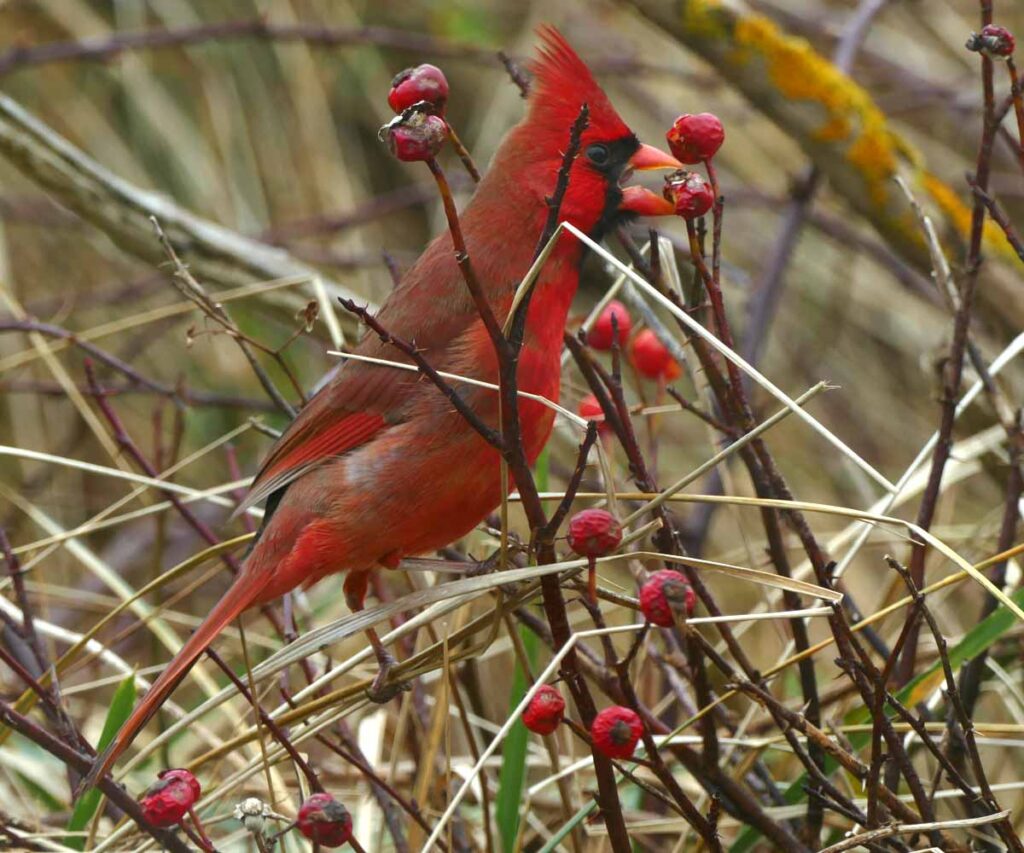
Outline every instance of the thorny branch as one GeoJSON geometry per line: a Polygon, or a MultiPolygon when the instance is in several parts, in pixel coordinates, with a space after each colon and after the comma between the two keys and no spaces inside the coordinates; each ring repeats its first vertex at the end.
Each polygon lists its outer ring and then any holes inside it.
{"type": "MultiPolygon", "coordinates": [[[[715,625],[725,649],[715,646],[695,625],[672,631],[642,630],[624,657],[599,654],[582,643],[565,659],[562,673],[585,727],[598,707],[592,688],[635,709],[647,723],[645,767],[661,782],[661,789],[623,767],[618,768],[653,798],[646,806],[682,813],[711,850],[718,849],[718,815],[723,809],[762,833],[776,848],[793,852],[820,848],[826,811],[863,825],[866,831],[827,850],[848,849],[853,839],[871,849],[908,849],[896,835],[926,834],[945,849],[961,850],[948,834],[954,826],[935,820],[931,799],[885,707],[910,726],[939,766],[934,785],[946,774],[979,815],[960,825],[992,825],[1010,849],[1020,849],[1007,816],[999,812],[978,753],[971,714],[977,695],[982,659],[962,669],[959,693],[942,634],[914,580],[915,568],[923,568],[923,545],[916,545],[909,573],[896,564],[914,598],[893,649],[875,644],[876,661],[858,641],[840,608],[829,619],[846,693],[819,690],[821,661],[813,659],[807,623],[798,617],[787,621],[798,655],[799,692],[785,699],[760,674],[748,649],[725,622],[715,625]],[[715,689],[725,679],[765,710],[757,725],[780,731],[808,774],[806,819],[799,821],[774,820],[764,806],[783,802],[762,757],[737,758],[718,732],[736,733],[737,723],[715,689]],[[889,688],[894,668],[912,668],[919,620],[934,633],[947,684],[952,745],[941,747],[919,713],[904,706],[889,688]],[[862,760],[843,736],[830,733],[821,713],[839,696],[851,693],[872,711],[870,757],[862,760]],[[677,707],[656,713],[630,679],[630,665],[647,654],[655,661],[677,700],[677,707]],[[670,719],[679,712],[698,716],[699,748],[676,744],[656,746],[651,735],[671,732],[670,719]],[[673,776],[669,760],[680,763],[712,797],[706,818],[673,776]],[[828,768],[827,756],[867,788],[867,808],[862,811],[828,768]],[[964,743],[970,770],[958,765],[954,744],[964,743]],[[895,796],[903,782],[914,798],[912,808],[895,796]],[[976,777],[983,794],[974,796],[967,775],[976,777]]],[[[398,339],[353,300],[341,297],[341,305],[416,366],[505,460],[520,493],[531,528],[533,557],[539,564],[555,561],[554,540],[587,474],[587,457],[597,436],[593,423],[587,429],[556,510],[546,514],[519,437],[516,365],[529,305],[529,293],[519,305],[504,336],[473,270],[450,190],[440,166],[430,165],[444,202],[458,266],[498,353],[502,419],[497,427],[481,420],[411,342],[398,339]]],[[[967,269],[944,381],[940,437],[922,507],[932,521],[953,424],[946,421],[960,390],[973,294],[981,261],[980,229],[987,211],[1022,257],[1024,253],[1010,220],[988,192],[988,161],[997,121],[984,59],[985,129],[973,186],[975,201],[967,269]]],[[[114,36],[87,43],[44,45],[0,53],[0,73],[43,62],[109,56],[123,50],[253,35],[340,45],[346,38],[409,45],[411,36],[365,27],[347,32],[281,27],[256,21],[114,36]]],[[[565,340],[588,386],[597,397],[640,491],[653,495],[659,488],[633,427],[615,351],[610,372],[576,338],[565,340]]],[[[730,361],[723,367],[699,340],[690,341],[715,400],[714,411],[705,411],[671,389],[679,404],[719,432],[723,443],[741,438],[755,423],[740,376],[730,361]]],[[[109,402],[113,392],[140,389],[183,403],[196,402],[180,390],[152,382],[124,362],[58,327],[34,322],[0,325],[0,330],[35,331],[68,340],[128,379],[121,386],[100,388],[89,365],[89,388],[123,447],[142,469],[154,472],[120,423],[109,402]]],[[[703,225],[689,228],[690,260],[709,300],[714,327],[724,343],[733,344],[721,286],[722,201],[713,169],[708,168],[716,193],[710,252],[705,253],[703,225]]],[[[832,583],[827,557],[800,513],[761,509],[767,559],[780,575],[792,574],[789,533],[796,535],[821,583],[832,583]]],[[[562,648],[572,634],[560,579],[552,575],[542,582],[545,620],[523,607],[515,612],[553,651],[562,648]]],[[[787,499],[792,495],[765,443],[759,439],[738,453],[757,496],[787,499]]],[[[598,799],[614,850],[630,847],[611,763],[595,752],[598,799]]],[[[189,298],[236,339],[260,376],[253,351],[274,352],[241,335],[217,303],[190,282],[172,243],[161,233],[161,239],[189,298]]],[[[814,173],[797,194],[766,276],[781,278],[817,182],[814,173]]],[[[585,109],[574,123],[538,245],[538,253],[557,228],[562,200],[587,116],[585,109]]],[[[320,740],[398,802],[425,832],[431,828],[420,803],[407,801],[365,761],[322,735],[320,740]]],[[[998,551],[1008,550],[1013,542],[1020,492],[1019,447],[1013,447],[998,551]]],[[[233,683],[316,788],[316,770],[292,746],[240,680],[221,662],[233,683]]],[[[656,542],[664,553],[684,554],[677,521],[664,506],[658,506],[656,542]]],[[[840,48],[854,49],[883,0],[862,0],[840,48]]],[[[3,653],[5,663],[43,698],[44,709],[60,709],[59,695],[49,696],[13,650],[3,653]]],[[[12,554],[7,563],[23,615],[24,646],[30,647],[31,615],[12,554]]],[[[695,571],[685,571],[710,615],[722,615],[711,591],[695,571]]],[[[291,414],[290,405],[264,374],[260,381],[276,407],[291,414]]],[[[642,271],[667,292],[661,269],[654,263],[642,271]]],[[[604,589],[604,599],[636,607],[627,594],[604,589]]],[[[525,91],[528,83],[503,56],[512,79],[525,91]]],[[[790,610],[800,603],[789,592],[782,597],[790,610]]],[[[71,750],[66,739],[43,748],[71,750]]],[[[430,39],[433,51],[443,55],[446,45],[430,39]]],[[[603,626],[603,614],[594,607],[592,621],[603,626]]],[[[1001,586],[1006,563],[994,569],[1001,586]]],[[[995,607],[994,599],[986,598],[984,616],[995,607]]],[[[196,518],[188,522],[208,536],[196,518]]],[[[40,667],[45,660],[30,648],[40,667]]]]}
{"type": "MultiPolygon", "coordinates": [[[[975,294],[982,262],[982,245],[986,207],[981,196],[976,193],[972,210],[969,246],[965,263],[965,275],[960,291],[960,302],[954,318],[953,333],[948,356],[941,370],[940,422],[927,482],[916,519],[917,526],[926,531],[930,529],[937,507],[944,473],[950,454],[957,401],[961,388],[965,355],[975,294]]],[[[987,55],[981,54],[981,77],[984,107],[982,129],[973,184],[984,194],[988,191],[993,146],[996,130],[993,62],[987,55]]],[[[917,630],[909,635],[896,675],[899,682],[905,683],[913,673],[917,646],[917,630]]],[[[909,564],[910,575],[917,588],[923,585],[927,549],[923,541],[915,540],[909,564]]],[[[992,23],[991,0],[980,0],[982,27],[992,23]]]]}

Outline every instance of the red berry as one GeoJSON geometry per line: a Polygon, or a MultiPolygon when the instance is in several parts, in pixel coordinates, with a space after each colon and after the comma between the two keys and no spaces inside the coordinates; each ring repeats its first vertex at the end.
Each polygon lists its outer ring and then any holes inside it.
{"type": "Polygon", "coordinates": [[[578,512],[570,519],[568,531],[568,542],[573,551],[580,556],[595,557],[604,556],[612,552],[621,542],[623,537],[621,525],[613,515],[604,509],[594,508],[578,512]]]}
{"type": "Polygon", "coordinates": [[[651,379],[663,379],[667,381],[672,381],[681,375],[681,368],[665,346],[652,330],[644,329],[633,340],[630,351],[631,361],[641,375],[651,379]]]}
{"type": "Polygon", "coordinates": [[[414,111],[396,118],[381,129],[379,136],[387,141],[391,153],[398,159],[405,162],[424,161],[434,158],[440,151],[448,137],[447,126],[441,117],[414,111]]]}
{"type": "Polygon", "coordinates": [[[198,781],[190,771],[183,769],[170,769],[160,772],[158,779],[144,794],[139,801],[144,815],[154,825],[161,828],[173,827],[179,823],[201,795],[201,787],[198,781]]]}
{"type": "Polygon", "coordinates": [[[622,345],[626,340],[632,327],[632,321],[627,307],[617,300],[610,300],[595,320],[587,334],[587,342],[594,349],[605,351],[610,350],[613,344],[613,316],[615,323],[618,343],[622,345]]]}
{"type": "Polygon", "coordinates": [[[993,25],[987,25],[978,33],[972,33],[966,43],[967,50],[983,53],[991,59],[1004,60],[1013,54],[1015,47],[1015,39],[1011,32],[1004,27],[993,25]]]}
{"type": "Polygon", "coordinates": [[[435,66],[428,64],[424,64],[401,71],[393,80],[388,97],[388,103],[395,113],[400,113],[417,103],[425,101],[432,105],[437,115],[444,115],[449,91],[448,83],[443,72],[435,66]]]}
{"type": "Polygon", "coordinates": [[[595,395],[590,394],[581,399],[576,412],[585,419],[596,420],[603,417],[603,410],[595,395]]]}
{"type": "Polygon", "coordinates": [[[612,706],[599,712],[591,725],[590,734],[595,747],[604,755],[614,758],[627,758],[632,755],[643,732],[643,724],[639,716],[631,709],[621,706],[612,706]]]}
{"type": "Polygon", "coordinates": [[[559,691],[550,685],[543,685],[533,697],[522,715],[523,722],[528,730],[541,735],[548,735],[555,731],[563,718],[565,706],[565,702],[559,691]]]}
{"type": "Polygon", "coordinates": [[[688,221],[702,216],[710,210],[714,202],[714,193],[709,184],[697,172],[677,172],[667,178],[663,196],[675,205],[675,213],[688,221]]]}
{"type": "Polygon", "coordinates": [[[352,838],[353,819],[345,806],[328,793],[314,793],[303,802],[298,813],[296,825],[302,835],[324,847],[333,848],[340,847],[352,838]]]}
{"type": "Polygon", "coordinates": [[[611,424],[604,420],[604,415],[603,410],[595,395],[589,394],[582,399],[578,405],[577,412],[582,418],[589,420],[596,420],[599,435],[607,435],[611,433],[612,429],[611,424]]]}
{"type": "Polygon", "coordinates": [[[672,153],[677,159],[686,164],[695,164],[711,159],[719,149],[724,140],[724,130],[720,120],[715,115],[708,113],[695,114],[684,114],[677,118],[670,130],[665,134],[672,153]]]}
{"type": "Polygon", "coordinates": [[[653,573],[640,589],[640,608],[646,619],[655,625],[662,627],[670,627],[675,624],[673,603],[676,610],[682,610],[688,618],[693,612],[696,601],[696,595],[681,573],[671,570],[661,570],[653,573]]]}

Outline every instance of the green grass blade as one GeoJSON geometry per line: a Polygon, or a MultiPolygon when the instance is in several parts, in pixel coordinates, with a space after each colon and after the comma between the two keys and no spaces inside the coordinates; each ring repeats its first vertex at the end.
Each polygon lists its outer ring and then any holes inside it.
{"type": "Polygon", "coordinates": [[[538,853],[552,853],[560,843],[575,827],[579,825],[592,813],[596,810],[596,801],[590,800],[583,805],[571,819],[561,826],[558,830],[541,849],[538,853]]]}
{"type": "MultiPolygon", "coordinates": [[[[509,732],[502,747],[502,760],[496,804],[496,821],[504,853],[513,853],[519,829],[519,814],[525,778],[529,732],[519,718],[509,732]]],[[[509,702],[510,714],[526,693],[526,676],[521,665],[516,665],[509,702]]],[[[538,640],[532,632],[520,626],[519,631],[529,662],[533,665],[536,659],[538,640]]]]}
{"type": "MultiPolygon", "coordinates": [[[[529,734],[521,720],[517,720],[507,736],[502,751],[503,758],[496,803],[496,822],[498,826],[502,850],[506,853],[513,852],[519,829],[519,811],[524,783],[529,734]]],[[[517,706],[526,692],[526,675],[518,663],[515,669],[509,703],[509,713],[517,706]]],[[[549,452],[546,447],[535,462],[534,473],[538,487],[542,492],[548,488],[549,472],[549,452]]],[[[537,651],[537,638],[532,632],[520,627],[520,635],[528,660],[532,666],[536,663],[537,651]]]]}
{"type": "MultiPolygon", "coordinates": [[[[127,677],[118,685],[111,702],[97,746],[97,752],[102,752],[128,718],[134,706],[136,698],[135,678],[133,673],[127,677]]],[[[87,827],[100,802],[100,793],[96,788],[92,788],[80,798],[75,807],[67,827],[68,832],[79,832],[87,827]]],[[[84,850],[85,838],[80,836],[71,836],[64,840],[66,845],[77,850],[84,850]]]]}

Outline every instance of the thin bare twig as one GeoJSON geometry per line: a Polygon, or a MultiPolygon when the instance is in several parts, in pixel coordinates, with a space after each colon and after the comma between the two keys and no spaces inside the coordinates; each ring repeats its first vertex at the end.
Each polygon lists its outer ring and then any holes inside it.
{"type": "MultiPolygon", "coordinates": [[[[970,237],[966,261],[966,272],[960,295],[960,302],[954,318],[953,334],[948,357],[943,365],[940,406],[940,422],[927,483],[923,493],[916,521],[917,526],[926,531],[930,529],[938,503],[944,471],[950,454],[957,399],[960,393],[971,316],[982,259],[983,230],[986,208],[980,196],[975,195],[972,211],[970,237]]],[[[988,191],[993,145],[996,130],[993,70],[993,62],[988,56],[981,54],[981,78],[984,104],[983,125],[978,150],[974,183],[983,193],[988,191]]],[[[908,639],[895,677],[901,683],[908,681],[914,670],[917,645],[917,632],[913,631],[908,639]]],[[[910,575],[918,589],[923,585],[926,549],[924,542],[915,536],[909,564],[910,575]]],[[[991,0],[980,0],[982,27],[992,22],[991,0]]]]}
{"type": "MultiPolygon", "coordinates": [[[[0,720],[80,774],[88,772],[92,765],[93,757],[74,749],[14,710],[8,703],[0,699],[0,720]]],[[[160,845],[174,853],[188,853],[189,848],[172,832],[155,827],[145,816],[139,804],[107,774],[97,781],[96,786],[107,799],[126,814],[143,830],[153,837],[160,845]]]]}
{"type": "MultiPolygon", "coordinates": [[[[157,237],[174,269],[172,280],[179,291],[184,297],[197,305],[203,313],[221,325],[237,343],[261,385],[278,408],[290,418],[294,419],[297,412],[283,396],[252,352],[251,343],[240,331],[231,319],[222,305],[209,297],[203,288],[180,259],[156,217],[150,218],[157,237]]],[[[272,353],[289,377],[301,396],[301,389],[279,355],[272,353]]]]}

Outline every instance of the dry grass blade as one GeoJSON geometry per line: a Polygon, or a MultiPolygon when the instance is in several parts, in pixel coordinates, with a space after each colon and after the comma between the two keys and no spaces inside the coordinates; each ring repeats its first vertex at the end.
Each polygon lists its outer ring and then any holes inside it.
{"type": "Polygon", "coordinates": [[[563,222],[564,227],[633,282],[653,301],[665,308],[696,335],[702,338],[714,349],[738,367],[799,417],[887,491],[891,493],[896,490],[895,485],[877,471],[823,425],[805,412],[785,393],[739,355],[727,347],[674,303],[668,299],[642,277],[570,223],[563,222]]]}
{"type": "Polygon", "coordinates": [[[781,590],[785,590],[835,603],[842,601],[843,595],[839,592],[816,585],[766,572],[720,562],[689,557],[653,552],[636,552],[630,556],[653,558],[722,573],[734,578],[781,590]]]}
{"type": "MultiPolygon", "coordinates": [[[[81,834],[63,830],[75,807],[66,770],[88,762],[64,751],[95,743],[127,673],[144,689],[209,612],[268,512],[231,515],[294,407],[347,370],[373,378],[362,397],[327,401],[373,412],[380,387],[416,368],[446,396],[433,402],[504,450],[494,512],[444,551],[407,556],[373,576],[364,610],[347,608],[343,574],[327,577],[229,625],[114,767],[133,801],[165,766],[189,767],[204,790],[177,839],[198,850],[201,823],[216,849],[307,850],[309,842],[287,823],[321,787],[350,810],[356,853],[669,850],[673,853],[992,847],[1023,853],[1024,699],[1021,676],[1024,333],[1019,259],[1008,251],[1021,232],[1013,68],[963,47],[988,22],[1022,34],[1024,12],[1012,3],[940,4],[924,28],[916,11],[884,0],[826,1],[809,17],[776,2],[750,10],[704,0],[634,0],[589,17],[502,0],[467,11],[299,0],[239,0],[236,20],[218,20],[209,4],[0,3],[0,532],[0,729],[0,845],[49,850],[156,851],[143,825],[101,806],[81,834]],[[726,139],[710,160],[689,165],[715,196],[705,217],[615,221],[607,249],[577,219],[605,123],[589,97],[586,133],[576,142],[572,108],[527,153],[551,163],[504,187],[494,243],[471,214],[478,185],[448,142],[433,161],[451,182],[443,200],[423,163],[399,163],[378,140],[393,75],[407,65],[436,64],[450,84],[444,115],[475,162],[503,169],[500,138],[537,105],[518,66],[538,53],[537,22],[556,23],[641,142],[662,146],[670,116],[714,112],[726,139]],[[530,324],[518,370],[499,338],[497,364],[451,352],[417,327],[421,313],[464,332],[468,302],[415,289],[411,316],[375,307],[411,294],[426,243],[437,235],[487,297],[506,287],[495,327],[517,342],[526,298],[535,319],[569,259],[583,258],[564,329],[550,327],[550,372],[535,386],[530,324]],[[616,705],[637,714],[644,731],[634,753],[609,760],[589,734],[598,710],[616,705]],[[576,515],[606,509],[623,527],[623,539],[596,559],[592,605],[576,515]],[[361,632],[372,627],[397,662],[383,681],[411,689],[380,706],[366,697],[378,668],[361,632]],[[554,733],[536,736],[522,721],[541,684],[558,690],[567,705],[554,733]],[[515,434],[538,413],[555,428],[537,460],[515,434]],[[616,346],[597,319],[613,298],[624,304],[629,329],[616,346]],[[233,817],[247,797],[273,808],[260,835],[233,817]],[[675,627],[655,626],[662,569],[685,576],[666,590],[675,627]],[[363,357],[362,327],[405,346],[363,357]],[[896,569],[911,553],[918,596],[907,594],[896,569]],[[930,626],[915,652],[907,652],[916,619],[930,626]],[[530,220],[544,230],[513,251],[530,220]],[[533,218],[520,187],[541,199],[533,218]],[[188,300],[173,289],[171,255],[188,300]]],[[[366,519],[383,541],[445,501],[473,503],[477,479],[452,467],[406,481],[407,509],[366,519]]],[[[623,171],[627,203],[661,181],[623,171]]],[[[410,424],[404,402],[384,418],[388,436],[410,424]]],[[[296,495],[266,510],[290,513],[296,495]]]]}

